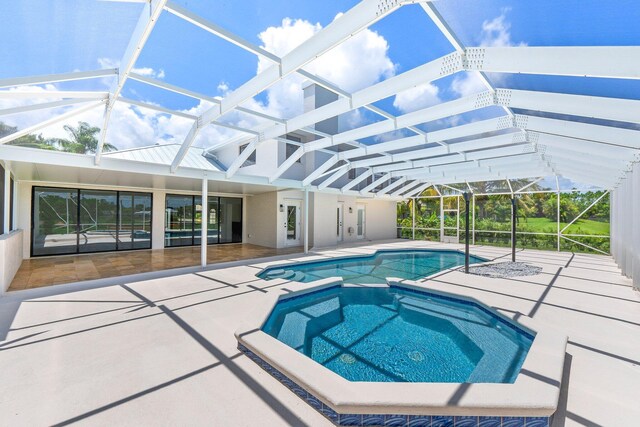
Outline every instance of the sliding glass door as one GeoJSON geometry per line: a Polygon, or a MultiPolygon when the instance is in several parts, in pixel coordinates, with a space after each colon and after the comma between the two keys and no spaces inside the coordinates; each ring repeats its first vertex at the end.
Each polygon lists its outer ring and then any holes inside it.
{"type": "Polygon", "coordinates": [[[218,226],[219,234],[219,243],[223,243],[242,242],[242,199],[236,198],[219,197],[219,222],[218,226]]]}
{"type": "MultiPolygon", "coordinates": [[[[201,196],[167,195],[166,200],[165,225],[165,246],[184,246],[199,245],[201,241],[201,233],[203,220],[201,196]]],[[[210,196],[208,200],[208,212],[206,216],[207,226],[207,244],[230,243],[238,243],[242,241],[242,199],[210,196]]]]}
{"type": "Polygon", "coordinates": [[[34,187],[32,202],[32,256],[83,253],[151,248],[151,210],[152,196],[148,193],[137,193],[97,190],[34,187]]]}
{"type": "Polygon", "coordinates": [[[194,203],[193,196],[183,196],[167,195],[166,200],[165,223],[165,246],[168,247],[193,245],[193,236],[194,228],[193,219],[194,203]]]}
{"type": "Polygon", "coordinates": [[[71,254],[78,252],[78,190],[36,187],[33,193],[32,232],[32,256],[44,255],[71,254]]]}
{"type": "Polygon", "coordinates": [[[151,247],[151,237],[152,199],[150,194],[138,193],[127,193],[121,192],[119,200],[118,225],[118,249],[138,249],[151,247]]]}
{"type": "Polygon", "coordinates": [[[105,191],[83,190],[80,193],[80,215],[79,238],[79,253],[110,251],[115,251],[117,248],[117,192],[113,191],[105,191]]]}

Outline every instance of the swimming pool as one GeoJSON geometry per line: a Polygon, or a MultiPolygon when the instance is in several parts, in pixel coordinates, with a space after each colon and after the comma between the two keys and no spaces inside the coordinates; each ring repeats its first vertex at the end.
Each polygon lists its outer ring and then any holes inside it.
{"type": "MultiPolygon", "coordinates": [[[[393,277],[412,280],[416,280],[456,266],[464,264],[464,253],[452,250],[379,250],[374,254],[366,256],[345,257],[319,261],[308,262],[272,267],[265,269],[256,275],[261,278],[267,280],[279,278],[306,283],[317,280],[332,277],[342,277],[345,283],[360,284],[385,284],[387,277],[393,277]]],[[[487,261],[482,258],[470,255],[470,264],[487,261]]]]}
{"type": "Polygon", "coordinates": [[[352,287],[335,287],[300,296],[278,301],[261,330],[350,381],[369,382],[498,383],[514,383],[533,341],[533,335],[502,318],[487,308],[465,301],[444,297],[438,294],[395,287],[374,288],[352,287]]]}

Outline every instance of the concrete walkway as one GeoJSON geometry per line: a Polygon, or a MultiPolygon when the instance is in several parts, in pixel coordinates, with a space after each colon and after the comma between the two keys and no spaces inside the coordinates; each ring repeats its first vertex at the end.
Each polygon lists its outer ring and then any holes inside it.
{"type": "MultiPolygon", "coordinates": [[[[328,421],[252,362],[238,353],[233,333],[247,312],[260,304],[269,290],[278,286],[293,290],[297,284],[280,280],[265,282],[253,276],[266,264],[247,265],[145,281],[87,289],[66,286],[13,292],[0,299],[0,426],[89,425],[205,425],[228,426],[331,425],[328,421]]],[[[531,316],[540,319],[570,335],[560,409],[554,425],[635,426],[640,418],[637,390],[640,384],[640,295],[621,274],[610,257],[526,250],[518,253],[518,259],[544,268],[540,275],[511,279],[495,279],[449,272],[427,282],[436,289],[463,291],[512,317],[531,316]]],[[[426,242],[395,241],[317,252],[312,256],[320,258],[366,252],[383,247],[460,247],[426,242]]],[[[490,258],[508,257],[508,249],[475,246],[471,253],[490,258]]]]}

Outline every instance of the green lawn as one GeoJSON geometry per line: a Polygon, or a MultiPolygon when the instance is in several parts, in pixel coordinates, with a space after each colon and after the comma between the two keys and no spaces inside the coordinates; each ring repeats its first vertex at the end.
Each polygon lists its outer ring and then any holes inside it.
{"type": "MultiPolygon", "coordinates": [[[[610,225],[608,222],[603,222],[585,219],[579,219],[571,225],[568,229],[564,231],[564,234],[581,234],[604,235],[609,235],[610,225]]],[[[529,218],[525,220],[519,219],[518,225],[519,231],[522,227],[525,231],[536,232],[544,232],[555,233],[557,230],[556,222],[547,218],[529,218]]],[[[568,224],[560,222],[560,228],[562,229],[568,224]]]]}

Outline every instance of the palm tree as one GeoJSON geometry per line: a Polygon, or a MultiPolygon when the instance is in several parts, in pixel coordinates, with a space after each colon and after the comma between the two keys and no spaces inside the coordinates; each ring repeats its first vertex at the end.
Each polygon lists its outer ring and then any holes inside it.
{"type": "MultiPolygon", "coordinates": [[[[25,147],[68,152],[82,154],[91,154],[96,152],[98,147],[98,140],[96,136],[100,131],[100,128],[90,126],[88,123],[80,121],[77,127],[66,125],[64,127],[71,137],[71,139],[58,138],[50,139],[45,139],[41,134],[37,135],[26,135],[9,142],[10,145],[15,145],[25,147]]],[[[18,128],[0,122],[0,137],[6,136],[16,132],[18,128]]],[[[114,151],[118,149],[115,146],[106,142],[103,147],[103,151],[114,151]]]]}
{"type": "MultiPolygon", "coordinates": [[[[70,135],[72,139],[58,139],[54,141],[63,151],[81,154],[92,154],[96,152],[98,148],[98,141],[96,134],[100,132],[100,128],[91,126],[86,122],[79,122],[77,128],[66,124],[64,128],[70,135]]],[[[105,142],[103,146],[103,151],[114,151],[118,149],[113,145],[105,142]]]]}

